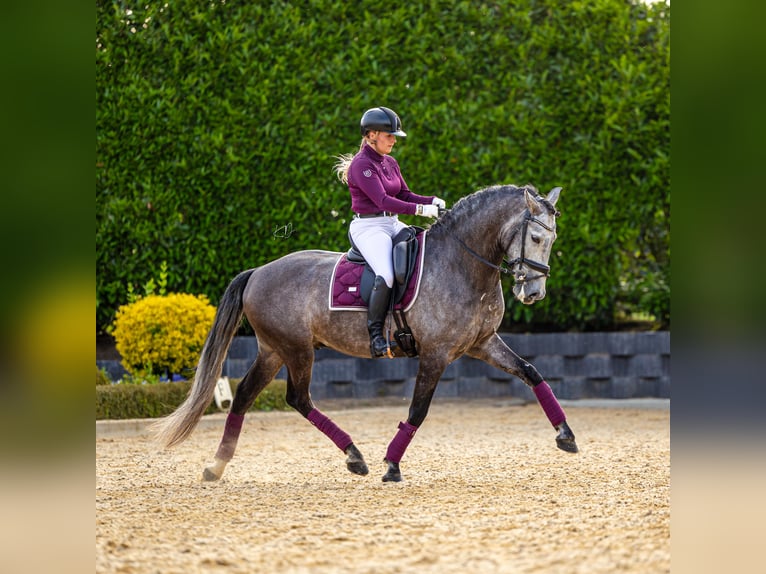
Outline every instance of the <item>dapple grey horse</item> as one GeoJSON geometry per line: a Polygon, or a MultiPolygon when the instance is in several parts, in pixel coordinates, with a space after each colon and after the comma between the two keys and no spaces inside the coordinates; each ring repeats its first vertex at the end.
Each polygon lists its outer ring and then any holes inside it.
{"type": "MultiPolygon", "coordinates": [[[[531,186],[488,186],[461,199],[426,230],[427,239],[419,294],[406,315],[418,347],[419,364],[407,421],[402,421],[387,450],[385,481],[401,481],[400,460],[418,428],[426,418],[437,384],[447,365],[466,354],[518,377],[531,387],[556,433],[557,447],[568,452],[578,452],[575,437],[554,394],[535,367],[512,351],[497,334],[505,309],[500,273],[512,274],[514,298],[527,305],[544,298],[550,252],[556,237],[556,205],[562,188],[555,188],[544,198],[531,186]]],[[[361,476],[368,473],[367,463],[349,435],[313,405],[309,390],[315,348],[328,347],[355,357],[370,357],[365,313],[330,311],[328,296],[333,268],[341,253],[311,250],[292,253],[258,268],[244,271],[234,278],[223,295],[204,346],[189,395],[173,414],[155,423],[155,437],[168,448],[189,437],[213,397],[231,341],[244,313],[259,342],[257,358],[237,387],[213,465],[203,471],[204,480],[219,480],[227,463],[232,459],[247,409],[284,364],[288,370],[286,401],[344,451],[348,470],[361,476]]]]}

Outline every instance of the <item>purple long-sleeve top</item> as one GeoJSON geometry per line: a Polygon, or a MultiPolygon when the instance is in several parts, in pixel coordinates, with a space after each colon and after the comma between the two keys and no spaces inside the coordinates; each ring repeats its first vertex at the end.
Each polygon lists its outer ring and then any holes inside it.
{"type": "Polygon", "coordinates": [[[410,191],[400,172],[397,161],[389,155],[382,155],[366,144],[355,156],[351,163],[347,174],[352,203],[352,209],[355,213],[368,214],[384,211],[400,214],[416,214],[416,204],[431,204],[435,196],[421,196],[410,191]]]}

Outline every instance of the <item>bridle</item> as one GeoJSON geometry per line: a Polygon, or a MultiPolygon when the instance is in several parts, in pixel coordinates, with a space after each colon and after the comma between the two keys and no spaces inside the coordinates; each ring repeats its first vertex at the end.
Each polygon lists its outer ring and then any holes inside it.
{"type": "Polygon", "coordinates": [[[467,245],[458,236],[452,236],[470,254],[486,265],[497,270],[501,273],[514,276],[516,283],[523,284],[542,277],[549,277],[550,273],[550,266],[545,264],[525,257],[525,246],[528,227],[530,223],[534,223],[553,233],[554,229],[533,216],[527,210],[522,226],[521,249],[519,257],[509,261],[504,258],[502,265],[497,265],[487,260],[477,253],[467,245]],[[523,272],[524,265],[538,272],[540,274],[529,276],[523,272]],[[517,266],[515,272],[512,268],[517,266]],[[511,268],[503,267],[504,264],[511,268]]]}
{"type": "Polygon", "coordinates": [[[529,259],[525,257],[525,251],[526,237],[529,223],[535,223],[539,225],[550,232],[554,232],[554,229],[541,221],[527,212],[522,227],[521,249],[520,256],[514,259],[505,263],[512,267],[518,265],[518,275],[516,275],[516,283],[523,283],[543,277],[549,277],[550,273],[550,266],[534,260],[529,259]],[[540,273],[529,277],[522,272],[524,265],[540,273]]]}

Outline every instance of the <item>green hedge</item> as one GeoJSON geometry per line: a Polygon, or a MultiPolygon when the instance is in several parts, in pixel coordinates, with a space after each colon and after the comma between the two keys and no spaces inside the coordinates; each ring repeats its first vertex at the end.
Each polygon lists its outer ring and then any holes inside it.
{"type": "Polygon", "coordinates": [[[506,327],[513,321],[561,328],[609,328],[623,316],[652,315],[666,328],[669,323],[669,201],[670,195],[669,6],[622,0],[573,1],[525,0],[518,2],[438,1],[391,4],[329,0],[258,3],[181,1],[131,4],[96,1],[96,190],[97,330],[109,325],[119,304],[126,302],[128,282],[138,286],[156,276],[162,261],[169,262],[169,291],[206,294],[215,303],[235,273],[303,248],[346,249],[350,205],[348,192],[331,171],[335,155],[356,151],[359,143],[358,121],[365,108],[384,104],[398,110],[409,137],[400,139],[394,152],[413,191],[443,196],[450,204],[481,187],[498,183],[533,183],[544,192],[558,184],[564,188],[548,298],[530,308],[509,300],[506,327]]]}
{"type": "MultiPolygon", "coordinates": [[[[96,419],[116,419],[159,418],[170,414],[185,400],[191,386],[190,381],[182,381],[156,384],[139,385],[133,384],[96,385],[96,419]]],[[[286,384],[285,380],[274,380],[259,394],[250,410],[270,411],[275,410],[287,410],[291,408],[285,403],[286,384]]],[[[220,412],[213,400],[204,414],[220,412]]],[[[229,379],[233,394],[240,380],[229,379]]]]}

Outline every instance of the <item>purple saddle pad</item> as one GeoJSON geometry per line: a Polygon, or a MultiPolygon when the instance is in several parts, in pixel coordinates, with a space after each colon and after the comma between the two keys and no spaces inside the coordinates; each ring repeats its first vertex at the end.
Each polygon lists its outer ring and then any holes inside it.
{"type": "MultiPolygon", "coordinates": [[[[361,297],[361,280],[365,265],[348,261],[346,252],[339,257],[334,267],[329,292],[329,310],[367,310],[367,305],[361,297]]],[[[411,307],[417,297],[422,273],[425,250],[425,233],[423,232],[417,235],[419,246],[416,263],[412,275],[401,301],[393,308],[406,311],[411,307]]]]}

